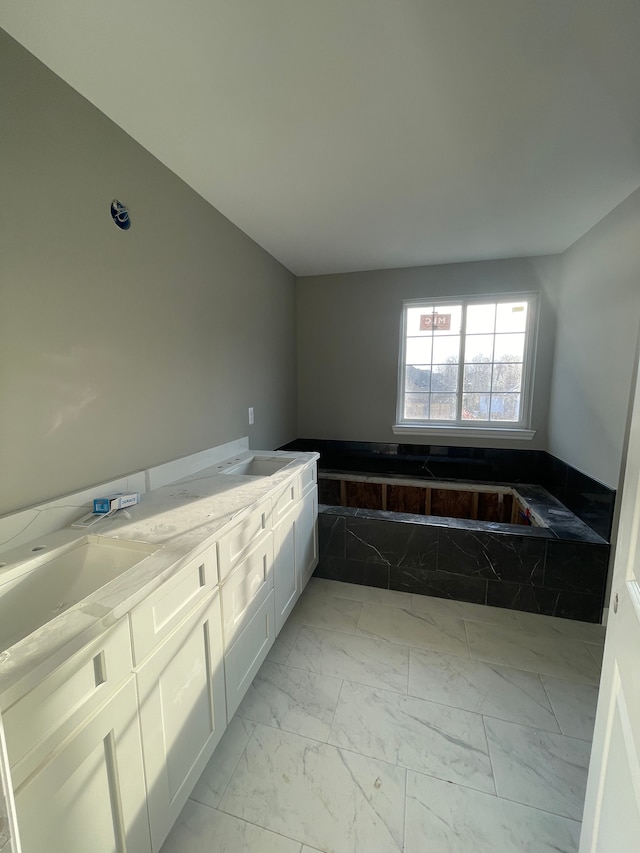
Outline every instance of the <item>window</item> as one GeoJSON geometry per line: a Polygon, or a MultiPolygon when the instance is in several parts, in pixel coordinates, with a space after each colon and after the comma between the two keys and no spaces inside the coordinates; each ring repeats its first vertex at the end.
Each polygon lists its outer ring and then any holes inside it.
{"type": "Polygon", "coordinates": [[[535,294],[509,294],[497,296],[408,301],[403,306],[398,404],[398,419],[394,432],[417,432],[421,428],[462,429],[491,431],[508,429],[530,433],[519,437],[533,437],[529,427],[536,300],[535,294]]]}

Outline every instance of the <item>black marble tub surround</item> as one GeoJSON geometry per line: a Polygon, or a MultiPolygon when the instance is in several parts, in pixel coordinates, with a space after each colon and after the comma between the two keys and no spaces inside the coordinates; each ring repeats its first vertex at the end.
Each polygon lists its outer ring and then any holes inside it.
{"type": "Polygon", "coordinates": [[[320,505],[319,515],[319,562],[315,576],[384,588],[540,613],[585,621],[598,622],[601,618],[610,546],[591,532],[592,541],[579,542],[559,540],[553,530],[542,528],[514,528],[510,525],[320,505]]]}
{"type": "Polygon", "coordinates": [[[615,499],[615,491],[544,451],[442,446],[423,444],[353,442],[319,439],[298,439],[280,448],[287,450],[316,451],[320,453],[319,469],[345,472],[415,476],[425,479],[537,485],[542,486],[568,509],[605,540],[610,541],[615,499]]]}

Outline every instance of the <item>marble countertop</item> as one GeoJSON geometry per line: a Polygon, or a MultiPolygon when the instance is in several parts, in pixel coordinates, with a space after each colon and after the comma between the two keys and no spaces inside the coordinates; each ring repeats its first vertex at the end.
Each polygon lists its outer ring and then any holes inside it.
{"type": "Polygon", "coordinates": [[[319,458],[315,452],[247,451],[225,461],[144,494],[139,504],[118,513],[114,516],[100,521],[88,530],[69,528],[40,538],[23,546],[27,556],[34,544],[56,546],[82,538],[88,532],[103,537],[159,545],[158,550],[86,598],[12,646],[0,652],[0,701],[6,707],[27,691],[47,674],[130,611],[155,589],[171,577],[188,561],[206,549],[263,501],[276,494],[309,463],[319,458]],[[255,477],[223,472],[225,468],[254,456],[289,458],[291,462],[271,476],[255,477]]]}

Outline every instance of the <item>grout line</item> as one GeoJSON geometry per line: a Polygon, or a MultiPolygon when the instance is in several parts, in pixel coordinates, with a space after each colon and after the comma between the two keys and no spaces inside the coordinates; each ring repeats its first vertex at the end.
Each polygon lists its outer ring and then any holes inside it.
{"type": "Polygon", "coordinates": [[[409,772],[408,768],[404,768],[404,802],[402,828],[402,845],[401,849],[405,850],[406,846],[407,826],[408,798],[408,776],[409,772]]]}
{"type": "Polygon", "coordinates": [[[516,723],[512,721],[492,717],[489,715],[484,715],[489,719],[493,719],[508,726],[515,726],[537,732],[543,735],[550,735],[584,743],[591,744],[591,741],[587,739],[565,734],[562,731],[558,732],[551,732],[545,729],[525,723],[516,723]]]}
{"type": "MultiPolygon", "coordinates": [[[[564,734],[561,729],[557,730],[548,729],[533,725],[527,722],[517,721],[485,712],[467,708],[457,705],[427,697],[409,693],[408,697],[416,700],[427,702],[469,714],[503,722],[535,729],[539,731],[546,732],[550,734],[564,734]]],[[[531,698],[531,702],[535,705],[535,700],[531,698]]],[[[552,710],[552,716],[557,720],[552,710]]],[[[402,694],[393,694],[396,695],[404,695],[402,694]]],[[[386,691],[391,693],[393,691],[386,691]]]]}
{"type": "MultiPolygon", "coordinates": [[[[243,749],[234,766],[232,771],[229,775],[227,782],[219,798],[217,808],[222,801],[241,761],[251,740],[253,739],[255,733],[256,725],[253,721],[248,721],[253,723],[253,729],[247,740],[243,749]]],[[[238,719],[244,720],[245,718],[239,718],[238,719]]]]}
{"type": "Polygon", "coordinates": [[[291,729],[282,727],[269,722],[258,721],[258,722],[245,718],[250,722],[254,723],[255,727],[259,726],[278,732],[283,735],[289,735],[311,741],[317,744],[335,747],[335,745],[326,740],[307,734],[303,734],[298,731],[294,731],[291,729]]]}
{"type": "Polygon", "coordinates": [[[300,844],[300,852],[307,843],[306,841],[302,841],[298,838],[287,836],[282,833],[258,823],[239,816],[231,812],[229,812],[217,807],[215,810],[234,819],[262,830],[271,834],[299,844],[300,844]]]}
{"type": "MultiPolygon", "coordinates": [[[[393,609],[406,609],[407,604],[411,608],[411,601],[401,604],[388,604],[383,601],[378,601],[368,598],[360,598],[353,596],[340,595],[339,592],[332,592],[321,588],[317,590],[317,594],[345,601],[357,602],[361,604],[375,604],[393,609]]],[[[334,581],[333,579],[319,578],[316,580],[322,580],[331,583],[342,583],[356,588],[360,587],[366,589],[377,590],[382,593],[387,593],[405,595],[411,596],[413,594],[400,591],[386,589],[382,587],[374,587],[358,584],[353,584],[346,581],[334,581]]]]}
{"type": "MultiPolygon", "coordinates": [[[[502,799],[495,794],[489,791],[485,791],[459,781],[446,780],[422,770],[417,770],[409,768],[406,768],[408,772],[414,773],[415,775],[425,777],[428,779],[433,779],[444,784],[457,786],[480,795],[484,795],[496,799],[502,799]]],[[[440,853],[440,850],[434,850],[433,853],[440,853]]]]}
{"type": "MultiPolygon", "coordinates": [[[[491,794],[485,791],[481,791],[459,782],[452,782],[447,784],[455,785],[459,787],[476,793],[476,794],[488,796],[508,803],[512,803],[535,812],[555,817],[559,817],[564,820],[570,821],[580,826],[581,820],[563,815],[544,809],[516,800],[512,800],[506,797],[491,794]]],[[[415,770],[410,772],[412,772],[419,776],[424,776],[428,778],[433,778],[443,781],[424,772],[415,770]]]]}
{"type": "MultiPolygon", "coordinates": [[[[252,731],[248,738],[246,743],[231,771],[223,791],[218,797],[218,801],[216,805],[212,806],[199,800],[192,798],[193,790],[189,795],[188,799],[193,802],[206,808],[217,810],[219,810],[219,806],[225,794],[241,760],[252,737],[256,727],[256,723],[247,718],[243,718],[237,717],[253,725],[252,731]]],[[[207,765],[213,760],[213,754],[207,765]]],[[[203,772],[199,778],[200,779],[204,773],[204,769],[203,772]]]]}

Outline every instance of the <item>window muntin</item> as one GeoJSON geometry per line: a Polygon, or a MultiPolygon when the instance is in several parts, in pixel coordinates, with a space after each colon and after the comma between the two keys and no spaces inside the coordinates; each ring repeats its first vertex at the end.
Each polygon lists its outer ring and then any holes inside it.
{"type": "Polygon", "coordinates": [[[511,294],[498,296],[404,302],[398,416],[398,424],[506,428],[525,428],[528,424],[530,407],[531,367],[533,359],[533,335],[536,300],[535,294],[511,294]]]}

